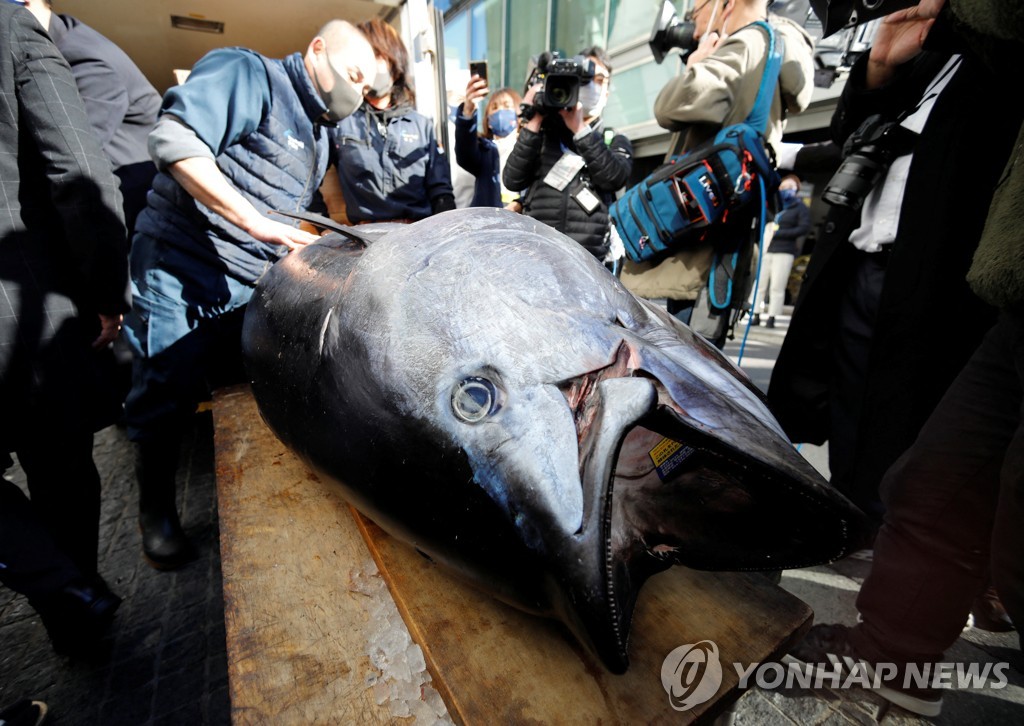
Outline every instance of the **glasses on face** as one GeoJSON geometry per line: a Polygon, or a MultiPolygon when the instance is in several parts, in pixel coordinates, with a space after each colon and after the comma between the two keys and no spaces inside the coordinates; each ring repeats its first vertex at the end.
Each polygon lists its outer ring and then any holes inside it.
{"type": "Polygon", "coordinates": [[[684,14],[683,19],[686,22],[693,22],[695,18],[706,6],[712,2],[712,0],[706,0],[702,4],[689,10],[684,14]]]}
{"type": "Polygon", "coordinates": [[[593,80],[596,85],[603,86],[607,84],[609,80],[608,75],[597,73],[599,74],[595,74],[593,80]]]}

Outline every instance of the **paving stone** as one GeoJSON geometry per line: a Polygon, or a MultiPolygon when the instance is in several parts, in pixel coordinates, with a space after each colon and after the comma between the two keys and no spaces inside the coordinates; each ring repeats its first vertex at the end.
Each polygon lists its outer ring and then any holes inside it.
{"type": "Polygon", "coordinates": [[[165,645],[160,654],[160,669],[161,675],[173,673],[185,668],[194,668],[198,664],[203,662],[207,654],[206,635],[202,632],[195,632],[165,645]]]}
{"type": "Polygon", "coordinates": [[[226,689],[229,684],[228,666],[226,658],[221,659],[208,659],[206,679],[211,691],[214,690],[226,689]]]}
{"type": "Polygon", "coordinates": [[[166,633],[166,641],[172,642],[204,630],[208,627],[205,618],[205,603],[198,603],[188,608],[171,608],[174,612],[173,620],[169,623],[166,633]]]}
{"type": "Polygon", "coordinates": [[[873,699],[866,698],[859,701],[846,700],[840,705],[839,709],[850,721],[863,726],[874,726],[887,709],[883,699],[879,698],[873,699]]]}
{"type": "Polygon", "coordinates": [[[782,712],[766,698],[765,693],[758,689],[752,689],[740,698],[734,706],[732,722],[733,726],[762,726],[766,724],[775,724],[784,725],[798,723],[782,712]]]}
{"type": "Polygon", "coordinates": [[[150,723],[154,726],[180,726],[184,724],[195,724],[204,723],[202,705],[194,702],[189,702],[182,707],[174,711],[158,717],[150,723]]]}
{"type": "Polygon", "coordinates": [[[826,691],[822,692],[798,689],[781,689],[769,691],[761,691],[762,696],[780,711],[797,723],[804,724],[817,724],[826,718],[832,711],[831,705],[839,700],[826,691]]]}
{"type": "Polygon", "coordinates": [[[112,662],[116,663],[146,654],[152,657],[162,637],[162,625],[158,623],[152,623],[130,630],[119,632],[117,638],[112,656],[112,662]]]}
{"type": "Polygon", "coordinates": [[[211,693],[206,703],[206,723],[212,726],[226,726],[231,723],[230,714],[230,701],[227,687],[226,686],[211,693]]]}
{"type": "Polygon", "coordinates": [[[115,664],[111,668],[111,689],[115,692],[126,692],[150,684],[153,680],[156,673],[156,666],[152,656],[148,651],[129,659],[115,664]]]}
{"type": "Polygon", "coordinates": [[[193,695],[202,691],[204,678],[204,674],[201,669],[187,668],[168,675],[161,675],[156,689],[155,713],[159,714],[175,712],[181,710],[183,706],[190,705],[194,707],[196,714],[199,718],[187,720],[179,723],[197,723],[201,718],[201,705],[196,701],[190,700],[193,695]]]}
{"type": "Polygon", "coordinates": [[[190,611],[195,606],[201,606],[209,595],[209,580],[207,568],[199,566],[199,563],[194,563],[197,565],[182,582],[176,584],[169,599],[171,609],[175,611],[190,611]]]}
{"type": "MultiPolygon", "coordinates": [[[[145,724],[152,717],[152,702],[154,689],[153,684],[127,692],[114,691],[111,698],[104,702],[100,709],[100,723],[107,724],[145,724]]],[[[79,723],[69,719],[66,723],[79,723]]]]}

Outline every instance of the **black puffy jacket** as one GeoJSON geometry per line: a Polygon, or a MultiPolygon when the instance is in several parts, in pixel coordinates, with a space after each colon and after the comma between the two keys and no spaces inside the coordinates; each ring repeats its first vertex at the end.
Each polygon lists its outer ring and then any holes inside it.
{"type": "Polygon", "coordinates": [[[632,169],[632,145],[625,136],[613,133],[610,143],[606,143],[601,125],[579,140],[561,140],[568,135],[565,127],[544,127],[539,134],[523,128],[503,170],[503,181],[506,188],[526,190],[523,213],[559,230],[581,244],[599,259],[604,258],[609,248],[608,236],[609,224],[608,205],[618,190],[626,184],[632,169]],[[586,161],[583,168],[561,192],[542,181],[565,152],[578,153],[586,161]],[[589,213],[574,199],[585,186],[599,199],[598,205],[589,213]]]}

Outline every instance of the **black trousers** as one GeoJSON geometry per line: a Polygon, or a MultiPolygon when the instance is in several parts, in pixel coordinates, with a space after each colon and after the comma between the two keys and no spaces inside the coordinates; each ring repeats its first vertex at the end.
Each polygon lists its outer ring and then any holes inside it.
{"type": "MultiPolygon", "coordinates": [[[[54,332],[35,343],[20,348],[0,387],[3,415],[0,426],[0,468],[6,468],[8,451],[16,452],[27,479],[31,503],[9,482],[0,483],[0,561],[5,566],[0,572],[0,579],[22,593],[53,585],[52,572],[64,572],[62,586],[70,580],[70,568],[75,568],[75,575],[89,577],[97,573],[101,483],[92,456],[98,397],[93,365],[95,361],[89,347],[97,321],[91,318],[83,319],[68,312],[54,332]]],[[[21,320],[19,333],[24,340],[32,331],[24,316],[21,320]]],[[[49,320],[54,320],[57,313],[49,312],[49,320]]]]}
{"type": "Polygon", "coordinates": [[[42,598],[55,593],[82,574],[69,557],[59,548],[33,506],[18,487],[5,480],[0,480],[0,581],[10,588],[31,598],[42,598]]]}
{"type": "Polygon", "coordinates": [[[830,388],[829,413],[830,417],[829,460],[832,484],[866,513],[876,524],[880,523],[883,511],[876,482],[855,485],[853,473],[856,463],[859,429],[874,331],[886,272],[887,252],[857,253],[857,264],[840,305],[833,351],[833,375],[830,388]]]}
{"type": "Polygon", "coordinates": [[[949,389],[909,450],[889,469],[880,487],[887,513],[875,543],[872,571],[860,590],[857,606],[864,620],[853,629],[853,645],[864,657],[875,660],[937,661],[960,634],[975,596],[986,587],[990,575],[1010,616],[1019,627],[1024,624],[1024,360],[1024,317],[1004,313],[949,389]]]}

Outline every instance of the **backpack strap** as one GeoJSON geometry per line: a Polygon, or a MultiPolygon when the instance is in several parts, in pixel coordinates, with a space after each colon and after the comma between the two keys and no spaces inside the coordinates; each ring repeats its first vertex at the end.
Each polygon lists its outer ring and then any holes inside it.
{"type": "Polygon", "coordinates": [[[767,134],[771,106],[781,67],[784,48],[784,39],[776,35],[774,30],[766,21],[758,20],[751,24],[759,26],[767,34],[768,42],[765,65],[757,95],[752,108],[745,121],[749,125],[761,132],[767,134]]]}

